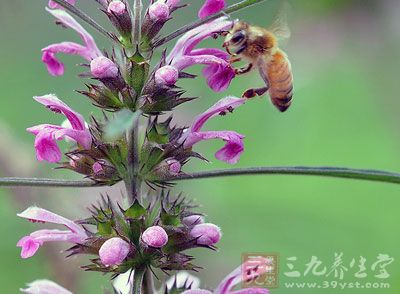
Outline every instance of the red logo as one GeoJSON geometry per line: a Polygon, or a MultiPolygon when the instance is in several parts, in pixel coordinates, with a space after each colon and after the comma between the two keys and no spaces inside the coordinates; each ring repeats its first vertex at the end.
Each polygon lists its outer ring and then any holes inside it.
{"type": "Polygon", "coordinates": [[[245,288],[257,287],[260,288],[278,288],[278,271],[279,255],[272,253],[246,253],[242,255],[242,287],[245,288]]]}

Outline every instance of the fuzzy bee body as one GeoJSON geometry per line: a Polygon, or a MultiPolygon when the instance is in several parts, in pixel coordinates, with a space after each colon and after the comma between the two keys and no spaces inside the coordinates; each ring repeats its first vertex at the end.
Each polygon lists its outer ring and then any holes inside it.
{"type": "Polygon", "coordinates": [[[293,93],[293,79],[290,62],[284,52],[279,49],[266,61],[262,62],[266,66],[259,66],[260,75],[265,81],[269,87],[269,93],[272,103],[282,112],[286,111],[290,105],[292,101],[293,93]],[[265,80],[264,75],[266,78],[265,80]]]}
{"type": "MultiPolygon", "coordinates": [[[[274,31],[251,25],[245,22],[237,21],[231,31],[227,34],[224,46],[229,53],[233,56],[232,62],[236,62],[242,60],[249,61],[249,66],[235,70],[237,74],[243,74],[249,72],[257,67],[259,72],[266,85],[261,88],[247,90],[243,95],[244,97],[251,98],[257,95],[262,95],[268,91],[272,102],[281,112],[286,111],[291,104],[293,95],[293,78],[290,61],[287,56],[278,46],[278,38],[274,31]]],[[[281,28],[275,28],[277,32],[281,28]]]]}

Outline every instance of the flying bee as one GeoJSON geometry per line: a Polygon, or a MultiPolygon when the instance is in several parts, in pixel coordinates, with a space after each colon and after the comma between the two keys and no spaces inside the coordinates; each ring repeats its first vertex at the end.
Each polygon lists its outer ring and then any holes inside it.
{"type": "Polygon", "coordinates": [[[265,82],[265,86],[260,88],[250,89],[244,92],[243,97],[250,98],[264,95],[268,90],[272,103],[282,112],[286,111],[291,104],[293,93],[293,77],[290,62],[286,54],[278,46],[278,41],[290,38],[290,31],[286,24],[285,12],[281,9],[280,13],[271,27],[267,29],[260,27],[254,26],[242,21],[236,21],[232,29],[226,33],[226,38],[223,46],[232,57],[231,63],[237,62],[242,60],[248,62],[248,65],[242,68],[234,69],[237,75],[245,74],[257,68],[260,75],[265,82]]]}

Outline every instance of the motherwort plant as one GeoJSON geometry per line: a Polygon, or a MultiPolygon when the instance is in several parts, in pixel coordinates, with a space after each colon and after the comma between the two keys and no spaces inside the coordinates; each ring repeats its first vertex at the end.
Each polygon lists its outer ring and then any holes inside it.
{"type": "MultiPolygon", "coordinates": [[[[31,206],[17,216],[32,222],[62,225],[63,229],[41,229],[21,238],[17,244],[24,259],[30,258],[48,242],[65,242],[68,255],[90,255],[90,263],[82,265],[83,270],[105,273],[113,280],[123,274],[130,275],[124,289],[114,288],[115,293],[177,293],[194,294],[217,293],[268,293],[268,289],[254,288],[235,290],[236,285],[249,278],[256,279],[267,270],[266,266],[253,267],[252,272],[243,273],[243,265],[231,273],[213,291],[202,289],[188,280],[166,283],[164,274],[172,275],[179,271],[193,271],[200,270],[193,257],[186,252],[190,249],[214,250],[221,238],[221,230],[217,225],[209,223],[193,203],[180,195],[174,195],[169,189],[177,180],[224,175],[247,174],[298,174],[342,177],[400,183],[400,175],[394,173],[337,168],[311,168],[297,167],[230,169],[223,171],[189,174],[185,173],[185,164],[193,158],[207,160],[197,152],[197,144],[203,141],[220,140],[223,146],[215,152],[215,158],[228,164],[236,164],[244,150],[244,135],[232,130],[210,130],[206,123],[212,119],[223,119],[247,102],[246,98],[230,96],[223,97],[193,118],[189,126],[176,125],[173,118],[176,108],[195,99],[186,95],[186,90],[180,86],[180,79],[200,79],[216,93],[226,90],[238,72],[231,66],[231,56],[221,48],[221,41],[214,47],[205,47],[203,41],[207,39],[216,39],[230,31],[235,23],[229,14],[264,0],[244,0],[228,7],[224,0],[202,0],[197,20],[163,37],[159,34],[166,23],[172,21],[175,14],[190,9],[178,0],[148,0],[144,7],[142,0],[95,0],[100,10],[113,26],[112,32],[106,30],[76,6],[75,0],[51,0],[46,9],[61,28],[75,31],[82,40],[78,43],[66,41],[49,45],[42,49],[42,60],[51,76],[61,76],[69,72],[60,59],[63,54],[78,55],[82,58],[82,77],[86,85],[78,91],[103,113],[100,117],[82,115],[53,94],[34,96],[35,101],[54,113],[66,117],[61,125],[39,124],[26,129],[34,136],[34,146],[38,160],[56,164],[60,167],[86,176],[86,181],[49,180],[43,179],[0,179],[0,185],[83,186],[111,186],[123,180],[126,186],[125,201],[120,203],[108,196],[103,196],[89,208],[88,215],[74,221],[42,208],[31,206]],[[81,24],[96,30],[110,41],[108,49],[99,48],[92,36],[81,24]],[[197,77],[190,72],[193,65],[202,65],[202,77],[197,77]],[[70,141],[69,150],[62,150],[58,144],[60,140],[70,141]],[[158,278],[163,287],[156,291],[153,277],[158,278]],[[164,44],[172,41],[171,50],[163,49],[164,44]],[[157,61],[153,56],[161,56],[157,61]]],[[[55,283],[47,280],[36,280],[21,290],[26,293],[72,293],[55,283]]]]}

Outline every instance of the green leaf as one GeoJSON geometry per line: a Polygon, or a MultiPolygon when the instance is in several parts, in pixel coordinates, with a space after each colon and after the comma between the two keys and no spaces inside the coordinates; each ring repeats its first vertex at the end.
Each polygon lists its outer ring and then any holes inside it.
{"type": "Polygon", "coordinates": [[[107,236],[112,234],[112,226],[110,222],[98,222],[97,225],[98,234],[102,235],[103,236],[107,236]]]}
{"type": "Polygon", "coordinates": [[[174,215],[166,213],[161,213],[161,220],[163,224],[163,225],[167,225],[174,226],[176,227],[181,225],[180,216],[178,215],[174,215]]]}
{"type": "Polygon", "coordinates": [[[139,117],[141,113],[140,111],[133,112],[127,109],[123,109],[115,114],[114,118],[105,126],[104,133],[104,139],[108,141],[115,141],[123,136],[125,132],[133,127],[139,117]]]}
{"type": "Polygon", "coordinates": [[[127,217],[135,219],[145,215],[146,211],[146,209],[137,202],[139,201],[135,201],[130,208],[127,209],[124,214],[127,217]]]}

